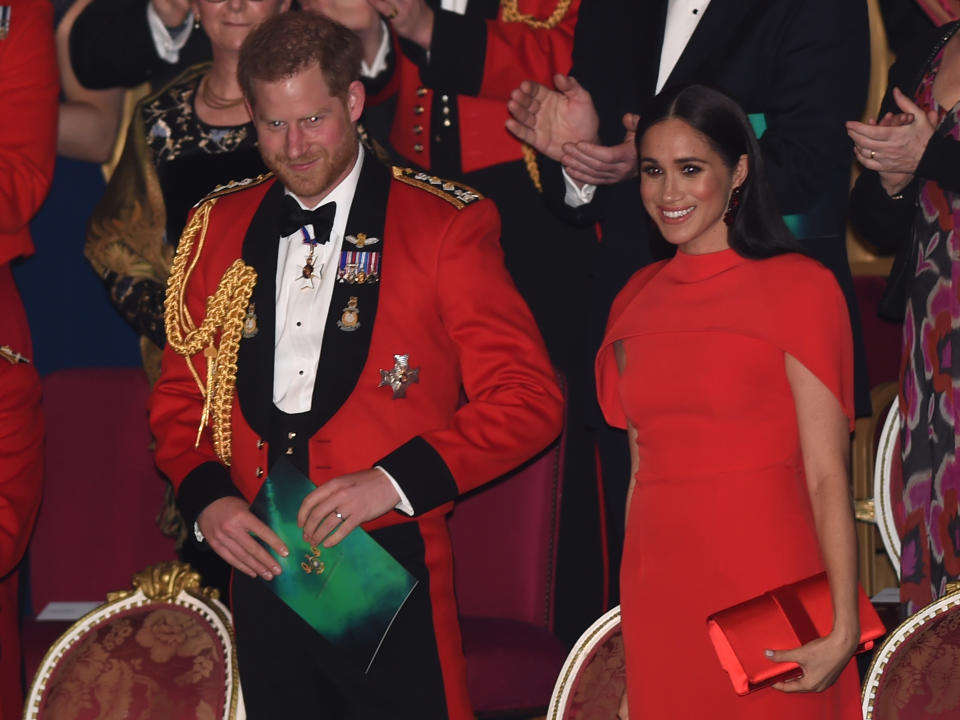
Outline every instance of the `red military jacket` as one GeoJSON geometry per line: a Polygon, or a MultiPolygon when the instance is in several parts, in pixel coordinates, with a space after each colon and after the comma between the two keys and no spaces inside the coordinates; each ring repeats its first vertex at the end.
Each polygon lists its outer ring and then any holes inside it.
{"type": "Polygon", "coordinates": [[[0,4],[0,264],[33,252],[27,224],[43,203],[52,180],[56,150],[57,108],[59,78],[52,26],[53,7],[45,0],[3,0],[0,4]]]}
{"type": "MultiPolygon", "coordinates": [[[[331,302],[311,411],[315,429],[309,439],[309,476],[317,484],[346,473],[381,465],[399,482],[417,514],[446,512],[455,496],[507,472],[545,446],[558,434],[562,420],[562,399],[536,325],[504,269],[498,240],[499,220],[493,204],[464,187],[399,168],[388,169],[367,156],[346,226],[346,234],[368,238],[363,248],[344,245],[344,251],[376,252],[379,282],[338,283],[331,302]],[[419,381],[406,384],[406,397],[398,398],[389,385],[381,386],[382,372],[394,369],[397,355],[408,355],[410,368],[419,368],[419,381]],[[339,325],[356,322],[360,326],[346,333],[339,325]],[[462,405],[461,386],[469,401],[462,405]]],[[[195,209],[181,243],[167,295],[167,340],[161,376],[151,398],[151,424],[157,439],[157,463],[179,490],[202,498],[201,507],[228,492],[225,479],[249,501],[254,498],[267,473],[268,445],[261,430],[272,407],[274,332],[273,315],[278,231],[274,219],[282,197],[282,186],[270,178],[246,188],[210,197],[195,209]],[[181,332],[216,317],[207,300],[230,281],[224,275],[233,264],[255,269],[257,277],[250,299],[256,309],[257,337],[239,339],[235,362],[229,358],[229,334],[218,328],[209,349],[206,342],[183,356],[181,332]],[[203,410],[209,358],[215,355],[218,368],[237,363],[236,391],[211,404],[211,428],[204,428],[195,447],[203,410]]],[[[365,525],[368,530],[406,520],[400,513],[390,513],[365,525]]],[[[249,318],[250,304],[244,299],[236,307],[249,318]]]]}
{"type": "Polygon", "coordinates": [[[524,80],[534,80],[551,87],[554,74],[570,72],[574,33],[580,0],[469,0],[467,16],[437,10],[429,60],[422,50],[401,42],[394,50],[393,76],[383,90],[367,100],[374,105],[396,93],[397,102],[390,133],[390,146],[404,158],[421,167],[437,167],[431,155],[431,137],[458,130],[461,172],[466,173],[522,158],[522,144],[504,128],[508,115],[506,104],[511,92],[524,80]],[[486,20],[478,16],[490,12],[486,20]]]}

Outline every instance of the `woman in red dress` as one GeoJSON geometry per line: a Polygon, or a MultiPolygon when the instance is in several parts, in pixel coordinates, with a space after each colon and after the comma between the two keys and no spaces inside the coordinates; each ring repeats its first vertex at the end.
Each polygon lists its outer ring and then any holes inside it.
{"type": "Polygon", "coordinates": [[[796,244],[776,212],[766,187],[758,144],[745,115],[732,100],[708,88],[693,86],[657,97],[637,132],[642,202],[660,232],[678,250],[672,259],[644,268],[633,277],[615,301],[596,364],[600,402],[609,423],[629,430],[632,461],[621,583],[627,686],[621,716],[671,718],[860,718],[859,689],[855,663],[849,662],[859,639],[856,547],[848,477],[849,433],[853,426],[852,340],[843,296],[829,270],[794,251],[796,244]],[[770,661],[799,663],[803,676],[739,697],[713,651],[705,623],[709,614],[826,570],[834,607],[834,626],[830,635],[797,648],[768,648],[770,661]]]}

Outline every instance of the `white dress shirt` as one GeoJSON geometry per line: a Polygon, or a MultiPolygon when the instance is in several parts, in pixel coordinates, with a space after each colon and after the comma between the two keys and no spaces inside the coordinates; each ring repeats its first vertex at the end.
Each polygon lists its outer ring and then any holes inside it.
{"type": "MultiPolygon", "coordinates": [[[[687,45],[711,0],[668,0],[668,5],[656,89],[657,94],[661,91],[687,45]]],[[[562,169],[566,187],[565,202],[569,207],[578,207],[592,202],[596,189],[595,185],[585,184],[581,187],[562,169]]]]}
{"type": "MultiPolygon", "coordinates": [[[[360,146],[356,163],[349,173],[316,207],[332,202],[336,202],[336,211],[328,243],[314,245],[313,277],[309,280],[302,277],[302,271],[311,246],[305,242],[304,231],[314,238],[313,226],[309,225],[294,234],[279,238],[276,286],[275,367],[273,393],[274,404],[282,411],[292,414],[306,412],[311,409],[313,391],[329,308],[336,282],[337,267],[347,220],[361,170],[364,154],[360,146]]],[[[299,198],[285,190],[302,206],[299,198]]]]}
{"type": "MultiPolygon", "coordinates": [[[[364,148],[359,146],[358,158],[350,173],[314,207],[306,208],[295,195],[285,190],[304,210],[312,210],[330,202],[336,202],[336,209],[328,243],[316,245],[312,262],[314,269],[312,282],[302,277],[302,271],[310,246],[304,242],[303,231],[307,232],[311,239],[315,237],[312,225],[279,239],[275,304],[276,312],[273,402],[281,410],[289,414],[306,412],[311,409],[313,390],[331,301],[336,282],[336,274],[347,222],[364,158],[364,148]]],[[[397,482],[384,468],[377,466],[390,481],[400,498],[396,509],[413,516],[413,508],[397,482]]]]}

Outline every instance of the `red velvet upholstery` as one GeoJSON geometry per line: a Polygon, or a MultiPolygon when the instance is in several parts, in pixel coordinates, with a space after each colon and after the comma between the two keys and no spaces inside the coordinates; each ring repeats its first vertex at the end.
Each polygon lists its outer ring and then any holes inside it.
{"type": "MultiPolygon", "coordinates": [[[[132,575],[149,564],[175,558],[174,541],[160,533],[155,520],[163,505],[164,482],[154,467],[146,410],[149,387],[142,370],[133,368],[74,369],[55,372],[43,379],[43,407],[47,428],[45,452],[45,491],[29,552],[31,597],[35,615],[51,601],[104,601],[107,592],[128,586],[132,575]]],[[[27,623],[23,631],[28,681],[54,634],[45,623],[27,623]]]]}
{"type": "Polygon", "coordinates": [[[943,720],[960,717],[960,606],[955,606],[951,610],[925,622],[921,628],[906,637],[889,658],[878,684],[873,709],[873,720],[943,720]]]}
{"type": "Polygon", "coordinates": [[[225,665],[219,637],[193,610],[171,604],[154,604],[131,609],[109,618],[87,633],[67,651],[54,670],[41,697],[38,717],[47,720],[93,720],[101,718],[221,718],[224,712],[225,665]]]}
{"type": "Polygon", "coordinates": [[[449,521],[453,547],[455,583],[461,617],[469,687],[474,710],[479,713],[546,708],[554,681],[566,655],[566,647],[552,634],[556,552],[563,459],[563,437],[520,470],[458,502],[449,521]]]}
{"type": "Polygon", "coordinates": [[[626,685],[625,664],[620,618],[620,607],[616,606],[600,617],[581,635],[566,660],[553,690],[548,711],[549,720],[616,720],[621,699],[626,685]]]}
{"type": "Polygon", "coordinates": [[[574,682],[573,697],[562,720],[615,720],[626,682],[624,655],[622,634],[618,631],[612,634],[593,649],[574,682]]]}
{"type": "Polygon", "coordinates": [[[52,373],[43,380],[43,407],[47,423],[45,493],[30,550],[30,566],[33,607],[38,612],[51,600],[103,600],[106,593],[129,584],[131,575],[147,565],[175,557],[173,542],[159,531],[155,520],[163,505],[165,483],[155,469],[146,408],[149,387],[142,370],[133,368],[73,369],[52,373]],[[64,550],[68,548],[71,557],[88,559],[81,563],[64,563],[64,550]]]}
{"type": "Polygon", "coordinates": [[[881,319],[877,314],[877,307],[886,286],[886,279],[878,276],[854,276],[854,284],[863,330],[869,382],[869,386],[873,388],[882,383],[898,380],[902,338],[902,324],[895,324],[881,319]]]}

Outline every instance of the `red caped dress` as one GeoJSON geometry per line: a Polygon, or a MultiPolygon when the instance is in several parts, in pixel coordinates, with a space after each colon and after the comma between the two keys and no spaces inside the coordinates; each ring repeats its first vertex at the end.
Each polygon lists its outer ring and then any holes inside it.
{"type": "Polygon", "coordinates": [[[706,618],[712,613],[823,570],[802,463],[795,408],[785,369],[785,352],[796,358],[835,394],[853,426],[852,340],[845,301],[831,273],[814,261],[793,253],[757,261],[726,251],[703,255],[678,254],[638,272],[615,300],[596,364],[599,399],[608,422],[623,429],[628,418],[638,433],[639,468],[631,503],[621,570],[622,627],[625,645],[629,709],[631,718],[755,718],[759,720],[861,718],[856,664],[851,662],[834,685],[824,693],[789,695],[767,688],[743,697],[736,695],[707,635],[706,618]],[[618,373],[613,344],[622,340],[626,353],[626,369],[618,373]]]}

